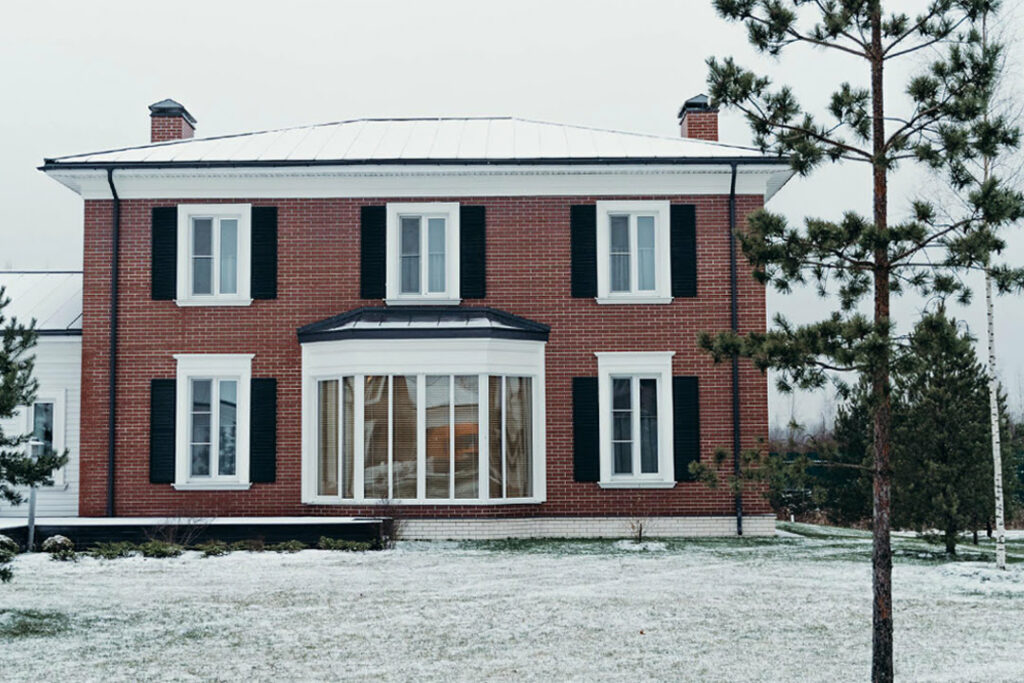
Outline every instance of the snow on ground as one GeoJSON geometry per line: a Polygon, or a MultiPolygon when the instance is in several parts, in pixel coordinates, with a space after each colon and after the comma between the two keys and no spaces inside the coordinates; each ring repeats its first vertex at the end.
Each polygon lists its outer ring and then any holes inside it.
{"type": "MultiPolygon", "coordinates": [[[[295,554],[243,553],[204,559],[194,552],[177,559],[80,560],[77,564],[55,562],[40,554],[17,557],[15,582],[0,587],[0,676],[26,680],[281,680],[344,679],[367,680],[754,680],[857,681],[867,679],[870,645],[870,541],[855,534],[811,538],[787,524],[792,537],[769,539],[667,540],[638,549],[620,541],[518,541],[483,543],[407,543],[392,551],[360,553],[305,551],[295,554]]],[[[937,561],[920,542],[899,541],[895,573],[896,669],[899,680],[1024,680],[1024,562],[1001,573],[984,561],[937,561]]]]}

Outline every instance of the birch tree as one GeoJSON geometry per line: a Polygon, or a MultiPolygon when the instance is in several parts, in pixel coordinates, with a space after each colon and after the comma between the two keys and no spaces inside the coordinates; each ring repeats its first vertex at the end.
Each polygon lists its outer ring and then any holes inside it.
{"type": "MultiPolygon", "coordinates": [[[[1000,149],[1015,142],[1014,132],[998,122],[984,120],[984,111],[997,73],[998,47],[982,41],[978,26],[982,15],[998,11],[998,0],[930,0],[916,16],[905,12],[908,3],[878,0],[713,0],[720,17],[744,24],[751,44],[760,53],[773,56],[803,47],[838,58],[854,60],[863,68],[864,84],[838,83],[823,104],[827,114],[821,118],[799,102],[793,90],[739,65],[733,58],[707,60],[709,89],[714,104],[743,113],[761,150],[788,156],[795,171],[805,176],[825,162],[863,164],[872,181],[870,218],[848,210],[839,221],[808,218],[802,229],[789,227],[784,217],[760,210],[736,236],[759,281],[787,293],[795,283],[813,282],[821,295],[835,295],[841,309],[815,324],[796,326],[779,316],[768,333],[701,335],[700,343],[718,361],[738,355],[752,359],[757,368],[778,370],[780,389],[820,388],[837,372],[854,372],[867,377],[870,384],[872,431],[873,632],[871,673],[873,681],[893,680],[893,627],[891,577],[891,365],[905,346],[890,317],[891,298],[906,291],[970,301],[970,291],[957,275],[957,270],[981,265],[998,245],[997,230],[1006,225],[1010,194],[996,177],[969,193],[970,213],[955,221],[942,221],[932,203],[916,200],[901,221],[890,220],[889,180],[899,164],[922,163],[942,170],[956,182],[962,181],[967,164],[978,157],[978,149],[966,142],[972,132],[980,134],[991,148],[1000,149]],[[887,69],[897,60],[918,62],[924,54],[930,58],[920,72],[899,85],[910,105],[904,108],[886,102],[887,69]],[[870,316],[859,311],[860,304],[870,302],[870,316]]],[[[1007,288],[1024,281],[1024,273],[1007,268],[992,272],[998,286],[1007,288]]]]}

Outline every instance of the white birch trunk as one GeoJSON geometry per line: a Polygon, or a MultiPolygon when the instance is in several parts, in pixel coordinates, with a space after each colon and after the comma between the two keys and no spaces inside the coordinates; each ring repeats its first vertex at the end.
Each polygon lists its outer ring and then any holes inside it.
{"type": "Polygon", "coordinates": [[[999,411],[998,400],[998,383],[996,378],[994,340],[994,318],[991,275],[986,267],[985,276],[987,316],[988,365],[992,451],[994,470],[995,516],[996,536],[996,562],[998,569],[1006,569],[1005,528],[1001,452],[999,411]]]}

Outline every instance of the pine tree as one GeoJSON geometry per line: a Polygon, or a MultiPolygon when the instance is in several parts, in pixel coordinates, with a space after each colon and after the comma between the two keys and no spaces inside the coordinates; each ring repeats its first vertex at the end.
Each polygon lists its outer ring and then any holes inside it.
{"type": "MultiPolygon", "coordinates": [[[[864,68],[866,87],[848,83],[837,84],[826,105],[829,121],[822,122],[800,104],[790,87],[774,88],[770,79],[739,66],[733,59],[708,59],[710,95],[716,105],[743,112],[761,149],[788,156],[795,170],[805,175],[824,162],[864,163],[872,177],[872,217],[847,212],[840,221],[808,219],[803,230],[790,228],[782,217],[764,211],[753,214],[738,239],[759,280],[787,293],[794,283],[814,282],[821,294],[836,293],[841,309],[819,323],[796,327],[779,317],[769,333],[701,335],[701,343],[718,361],[739,355],[752,358],[757,368],[780,370],[780,387],[821,388],[835,371],[853,371],[869,377],[872,415],[873,592],[872,679],[880,682],[893,680],[890,510],[892,477],[890,375],[893,362],[904,349],[890,318],[891,298],[909,288],[926,295],[956,295],[965,302],[971,295],[954,271],[983,263],[994,246],[995,231],[1006,225],[1007,207],[1016,200],[995,176],[969,196],[969,213],[956,221],[942,222],[932,204],[918,200],[904,222],[890,221],[888,187],[891,175],[901,162],[922,162],[957,177],[978,151],[964,141],[981,120],[998,70],[998,46],[983,45],[975,25],[983,14],[998,11],[998,0],[931,0],[921,14],[913,17],[900,10],[906,3],[880,0],[713,0],[720,16],[746,25],[750,43],[763,54],[777,55],[799,44],[859,62],[864,68]],[[925,69],[904,84],[910,110],[899,111],[886,101],[886,69],[895,60],[915,59],[927,48],[937,55],[925,69]],[[869,298],[873,315],[866,317],[856,307],[869,298]]],[[[1016,143],[1007,123],[988,121],[986,136],[996,150],[1016,143]]],[[[1001,288],[1024,284],[1024,271],[1008,269],[994,274],[1001,288]]]]}
{"type": "MultiPolygon", "coordinates": [[[[942,533],[947,553],[954,554],[958,537],[962,531],[984,527],[991,518],[994,507],[994,493],[991,485],[993,465],[990,448],[988,378],[985,368],[978,362],[971,337],[958,331],[957,324],[941,311],[922,317],[910,338],[911,353],[904,357],[894,373],[893,451],[894,455],[893,518],[895,527],[922,530],[937,529],[942,533]]],[[[1011,476],[1010,456],[1004,457],[1007,480],[1011,476]]]]}
{"type": "MultiPolygon", "coordinates": [[[[34,357],[28,353],[35,346],[37,338],[33,323],[27,326],[22,324],[15,318],[7,319],[4,314],[4,309],[11,301],[6,297],[4,288],[0,286],[0,420],[14,417],[19,409],[34,402],[38,384],[33,377],[34,357]]],[[[67,459],[66,453],[43,453],[31,458],[26,447],[29,438],[28,434],[6,434],[0,426],[0,497],[10,503],[18,505],[24,498],[15,487],[20,487],[52,484],[52,472],[63,465],[67,459]]]]}

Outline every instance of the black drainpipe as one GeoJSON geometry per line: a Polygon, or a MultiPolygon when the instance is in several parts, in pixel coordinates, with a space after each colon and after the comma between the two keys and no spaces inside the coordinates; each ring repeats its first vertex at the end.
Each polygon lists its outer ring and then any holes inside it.
{"type": "Polygon", "coordinates": [[[107,494],[106,516],[111,517],[115,516],[115,479],[116,415],[116,385],[118,338],[118,308],[119,292],[118,288],[119,260],[120,201],[113,180],[113,168],[107,168],[107,178],[113,199],[112,228],[112,261],[111,270],[109,363],[109,386],[108,390],[109,402],[107,494]]]}
{"type": "MultiPolygon", "coordinates": [[[[731,165],[731,181],[729,203],[730,288],[731,310],[731,328],[734,333],[739,332],[738,313],[738,284],[736,242],[736,191],[737,165],[734,161],[731,165]]],[[[741,464],[740,459],[741,445],[740,426],[741,428],[738,354],[732,354],[732,419],[734,474],[738,479],[741,475],[741,464]]],[[[735,508],[737,531],[738,536],[743,536],[743,518],[742,489],[738,486],[735,498],[735,508]]]]}

